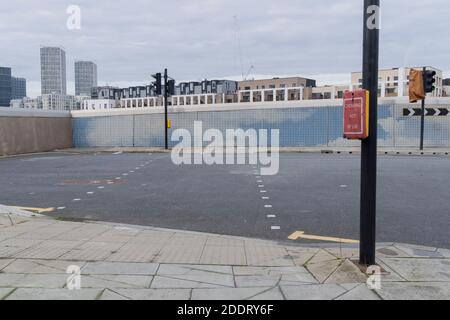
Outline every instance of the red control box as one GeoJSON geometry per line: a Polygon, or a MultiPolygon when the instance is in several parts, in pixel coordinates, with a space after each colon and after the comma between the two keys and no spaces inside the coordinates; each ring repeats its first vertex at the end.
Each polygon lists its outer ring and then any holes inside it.
{"type": "Polygon", "coordinates": [[[367,90],[360,89],[353,91],[345,91],[344,96],[344,138],[351,139],[364,139],[368,138],[369,134],[369,91],[367,90]]]}

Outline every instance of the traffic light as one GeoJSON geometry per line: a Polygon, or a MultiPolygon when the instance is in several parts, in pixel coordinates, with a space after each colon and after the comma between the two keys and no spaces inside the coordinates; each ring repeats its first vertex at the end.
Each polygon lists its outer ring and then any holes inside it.
{"type": "Polygon", "coordinates": [[[168,95],[172,96],[170,95],[175,95],[175,80],[171,80],[173,79],[169,80],[168,81],[167,85],[168,95]]]}
{"type": "Polygon", "coordinates": [[[410,70],[409,81],[409,97],[410,103],[416,103],[417,101],[425,99],[424,82],[423,72],[418,70],[412,69],[410,70]]]}
{"type": "Polygon", "coordinates": [[[151,76],[157,81],[152,82],[153,85],[155,89],[155,94],[158,96],[162,94],[162,75],[161,73],[157,73],[151,76]]]}
{"type": "Polygon", "coordinates": [[[436,81],[435,76],[436,78],[436,73],[435,71],[427,70],[423,72],[423,80],[425,93],[430,93],[434,91],[436,89],[434,85],[436,81]]]}

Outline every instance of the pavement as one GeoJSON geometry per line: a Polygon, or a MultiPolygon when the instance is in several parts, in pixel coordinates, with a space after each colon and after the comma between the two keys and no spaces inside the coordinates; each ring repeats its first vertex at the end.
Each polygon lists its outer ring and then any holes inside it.
{"type": "Polygon", "coordinates": [[[130,300],[165,300],[169,299],[190,300],[301,300],[314,299],[335,300],[450,299],[450,250],[396,243],[379,243],[377,249],[377,262],[382,269],[379,278],[372,278],[367,285],[368,276],[353,262],[359,257],[357,247],[349,245],[322,243],[307,246],[296,240],[288,244],[274,241],[113,223],[85,221],[66,221],[36,214],[20,209],[0,206],[0,299],[12,300],[31,299],[130,300]],[[75,278],[67,272],[75,272],[75,278]]]}
{"type": "MultiPolygon", "coordinates": [[[[34,209],[44,214],[65,219],[92,220],[139,225],[288,242],[294,232],[305,232],[302,241],[308,243],[305,235],[318,239],[331,238],[359,239],[359,218],[360,156],[352,154],[280,153],[280,172],[274,176],[258,176],[259,166],[243,165],[191,165],[177,166],[172,163],[169,154],[159,152],[155,149],[138,148],[139,153],[123,153],[129,149],[114,148],[106,149],[72,150],[44,154],[20,156],[0,159],[0,170],[2,178],[0,185],[0,204],[34,209]]],[[[407,155],[380,155],[378,163],[378,198],[377,239],[381,242],[405,243],[450,249],[448,206],[449,156],[444,154],[421,156],[407,155]]]]}

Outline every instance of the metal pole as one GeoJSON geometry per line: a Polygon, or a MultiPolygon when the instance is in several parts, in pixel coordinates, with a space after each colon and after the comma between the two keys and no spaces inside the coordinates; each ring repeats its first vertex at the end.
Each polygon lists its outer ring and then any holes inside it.
{"type": "MultiPolygon", "coordinates": [[[[425,102],[426,96],[422,101],[422,111],[421,115],[420,140],[420,150],[423,151],[424,147],[424,133],[425,115],[425,102]]],[[[423,79],[425,80],[425,77],[426,67],[423,67],[423,79]]],[[[424,86],[425,85],[425,81],[422,82],[424,82],[424,86]]]]}
{"type": "Polygon", "coordinates": [[[376,222],[376,198],[377,176],[377,137],[378,103],[378,78],[379,56],[379,21],[380,0],[364,0],[364,28],[363,51],[363,88],[370,91],[369,132],[369,137],[362,141],[361,160],[361,181],[360,226],[360,264],[368,266],[375,264],[376,222]]]}
{"type": "Polygon", "coordinates": [[[167,151],[168,147],[168,89],[168,73],[167,69],[165,69],[164,74],[164,97],[165,117],[165,148],[167,151]]]}

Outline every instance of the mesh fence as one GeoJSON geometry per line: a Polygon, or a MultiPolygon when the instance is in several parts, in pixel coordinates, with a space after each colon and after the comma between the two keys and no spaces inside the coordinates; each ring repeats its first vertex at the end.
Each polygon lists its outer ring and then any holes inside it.
{"type": "MultiPolygon", "coordinates": [[[[227,111],[203,111],[170,113],[171,127],[169,134],[170,145],[174,146],[178,141],[170,141],[171,133],[177,129],[187,129],[193,135],[194,121],[201,121],[203,130],[214,128],[220,130],[224,133],[228,129],[268,129],[278,129],[280,133],[280,147],[341,147],[358,146],[360,142],[347,140],[342,137],[343,127],[343,113],[342,106],[325,107],[294,107],[267,109],[247,109],[227,111]]],[[[73,140],[75,147],[164,147],[164,114],[137,114],[127,115],[80,117],[73,119],[73,140]]],[[[378,133],[378,143],[380,147],[396,148],[407,147],[418,147],[420,143],[420,116],[405,115],[405,109],[412,108],[412,105],[380,105],[379,110],[378,133]]],[[[450,148],[450,115],[443,116],[435,115],[426,117],[424,145],[430,148],[450,148]]],[[[441,105],[435,108],[443,108],[441,105]]]]}

